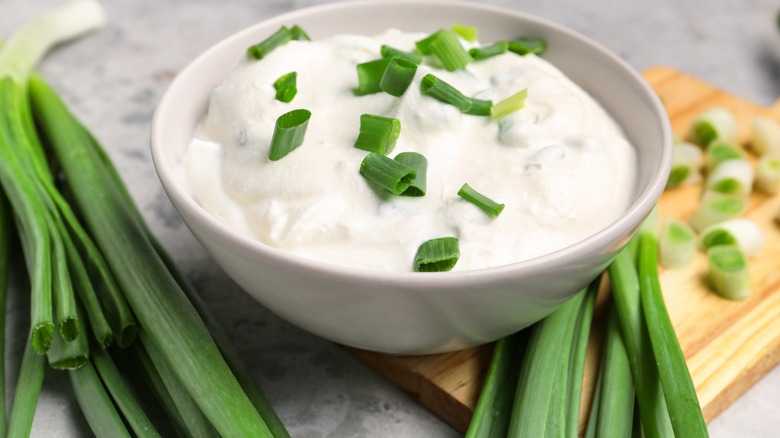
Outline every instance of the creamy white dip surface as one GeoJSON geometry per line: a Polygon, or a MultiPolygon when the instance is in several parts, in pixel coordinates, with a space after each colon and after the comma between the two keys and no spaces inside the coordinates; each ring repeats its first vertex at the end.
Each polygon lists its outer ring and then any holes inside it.
{"type": "Polygon", "coordinates": [[[464,71],[448,72],[435,66],[430,56],[418,69],[413,83],[400,98],[383,93],[354,97],[352,90],[358,86],[356,65],[379,58],[381,43],[410,52],[425,34],[390,30],[376,37],[344,35],[318,41],[291,41],[259,61],[245,60],[213,92],[208,110],[183,159],[183,170],[196,202],[229,227],[281,250],[329,263],[390,271],[411,271],[416,248],[429,239],[454,235],[459,241],[461,256],[453,270],[468,270],[503,265],[543,255],[575,243],[606,227],[627,209],[636,186],[636,153],[616,124],[595,101],[548,62],[535,55],[520,56],[510,53],[470,63],[464,71]],[[411,150],[422,154],[428,159],[427,192],[424,197],[400,197],[373,188],[358,171],[367,152],[354,147],[363,113],[399,118],[401,133],[391,156],[411,150]],[[468,96],[498,102],[526,87],[529,91],[524,108],[501,119],[461,114],[457,108],[420,93],[420,78],[431,72],[468,96]],[[267,157],[276,118],[298,107],[312,112],[303,144],[281,160],[272,162],[267,157]],[[456,194],[464,183],[506,207],[495,219],[456,194]],[[290,104],[275,100],[274,80],[291,71],[297,72],[297,94],[290,104]]]}

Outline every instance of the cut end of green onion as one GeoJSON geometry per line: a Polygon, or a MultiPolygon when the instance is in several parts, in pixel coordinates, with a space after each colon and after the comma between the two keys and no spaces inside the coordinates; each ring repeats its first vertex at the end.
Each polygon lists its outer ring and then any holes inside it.
{"type": "Polygon", "coordinates": [[[717,166],[723,162],[734,159],[745,159],[745,154],[740,148],[734,145],[717,141],[715,141],[707,146],[707,168],[708,172],[712,172],[717,166]]]}
{"type": "Polygon", "coordinates": [[[363,159],[360,168],[360,174],[369,181],[386,190],[396,195],[400,195],[410,186],[417,176],[415,171],[410,167],[379,153],[372,152],[363,159]]]}
{"type": "Polygon", "coordinates": [[[417,70],[417,64],[400,57],[393,57],[386,67],[380,81],[380,89],[389,94],[396,97],[402,96],[412,82],[417,70]]]}
{"type": "Polygon", "coordinates": [[[500,55],[507,52],[509,44],[507,41],[500,41],[489,45],[481,47],[473,48],[469,50],[469,54],[474,61],[482,60],[496,56],[500,55]]]}
{"type": "Polygon", "coordinates": [[[489,215],[496,218],[506,206],[504,204],[500,204],[483,195],[472,188],[468,184],[464,184],[458,192],[458,196],[472,203],[489,215]]]}
{"type": "Polygon", "coordinates": [[[491,111],[493,107],[493,102],[490,100],[484,100],[473,98],[469,98],[471,102],[471,107],[464,113],[470,115],[489,116],[491,115],[491,111]]]}
{"type": "Polygon", "coordinates": [[[399,154],[393,159],[396,161],[412,168],[416,174],[415,178],[407,189],[401,193],[401,196],[414,197],[420,197],[425,195],[427,188],[427,159],[421,154],[414,152],[404,152],[399,154]]]}
{"type": "Polygon", "coordinates": [[[667,180],[666,187],[669,188],[675,187],[681,185],[688,179],[692,172],[691,164],[685,163],[679,163],[672,166],[669,176],[667,180]]]}
{"type": "Polygon", "coordinates": [[[414,259],[414,270],[417,272],[444,272],[449,271],[454,267],[458,260],[460,255],[458,240],[453,237],[444,237],[430,240],[423,243],[418,249],[414,259]]]}
{"type": "Polygon", "coordinates": [[[312,41],[310,37],[300,26],[296,24],[290,28],[290,33],[292,40],[308,41],[312,41]]]}
{"type": "Polygon", "coordinates": [[[447,83],[432,74],[427,74],[422,78],[420,87],[421,93],[434,98],[440,101],[457,107],[461,112],[465,113],[470,110],[473,103],[471,99],[465,96],[459,91],[447,83]]]}
{"type": "Polygon", "coordinates": [[[740,196],[728,195],[715,192],[707,192],[689,221],[689,224],[697,231],[701,231],[711,225],[736,218],[742,214],[747,206],[746,200],[740,196]]]}
{"type": "Polygon", "coordinates": [[[761,156],[769,153],[780,154],[780,123],[767,117],[759,116],[752,119],[752,132],[750,141],[751,149],[757,154],[761,156]]]}
{"type": "Polygon", "coordinates": [[[284,157],[302,144],[304,139],[308,123],[311,116],[311,112],[304,109],[297,109],[281,115],[277,120],[268,154],[269,160],[276,161],[284,157]]]}
{"type": "Polygon", "coordinates": [[[122,328],[120,334],[117,339],[117,344],[122,348],[126,348],[131,346],[136,339],[138,334],[138,329],[136,325],[132,324],[126,326],[122,328]]]}
{"type": "Polygon", "coordinates": [[[31,341],[33,349],[40,354],[46,353],[51,345],[54,333],[54,325],[48,322],[44,322],[33,327],[31,341]]]}
{"type": "Polygon", "coordinates": [[[538,38],[530,37],[521,37],[507,41],[508,45],[508,51],[521,55],[534,54],[541,55],[546,51],[547,47],[546,41],[538,38]]]}
{"type": "Polygon", "coordinates": [[[666,267],[672,269],[682,268],[692,262],[695,256],[697,249],[695,233],[689,225],[679,220],[670,218],[665,220],[663,229],[659,239],[659,254],[661,263],[666,267]]]}
{"type": "Polygon", "coordinates": [[[68,318],[61,322],[59,326],[58,332],[64,341],[70,342],[76,339],[79,335],[79,326],[78,319],[74,317],[75,318],[68,318]]]}
{"type": "Polygon", "coordinates": [[[490,111],[490,116],[495,119],[503,117],[523,108],[528,94],[527,88],[525,88],[516,93],[493,106],[490,111]]]}
{"type": "Polygon", "coordinates": [[[392,59],[388,58],[383,58],[377,60],[371,61],[357,65],[358,84],[358,88],[354,89],[353,93],[359,96],[377,93],[382,91],[381,85],[380,85],[386,69],[392,59]]]}
{"type": "Polygon", "coordinates": [[[297,74],[295,71],[283,75],[276,80],[273,85],[276,91],[275,98],[282,102],[288,103],[293,100],[297,92],[297,87],[296,82],[297,78],[297,74]]]}
{"type": "Polygon", "coordinates": [[[424,55],[428,55],[432,53],[430,46],[433,41],[437,39],[442,33],[447,31],[443,29],[439,29],[439,30],[433,33],[419,41],[415,42],[415,45],[418,51],[424,55]]]}
{"type": "Polygon", "coordinates": [[[422,54],[415,53],[403,51],[386,45],[382,45],[380,51],[382,58],[391,58],[396,57],[404,59],[408,61],[417,65],[421,64],[423,60],[422,54]]]}
{"type": "Polygon", "coordinates": [[[740,300],[748,298],[751,293],[751,288],[746,257],[738,247],[729,245],[711,247],[707,253],[709,269],[709,280],[714,291],[719,295],[725,298],[733,300],[740,300]]]}
{"type": "Polygon", "coordinates": [[[696,117],[690,126],[689,135],[690,139],[695,143],[703,147],[707,147],[711,143],[716,140],[727,143],[733,142],[736,138],[737,128],[736,120],[733,114],[728,109],[720,107],[713,107],[696,117]]]}
{"type": "Polygon", "coordinates": [[[452,31],[465,40],[469,42],[475,42],[478,37],[478,28],[464,25],[457,23],[452,23],[451,27],[452,31]]]}
{"type": "Polygon", "coordinates": [[[702,231],[700,239],[700,245],[703,250],[707,250],[712,247],[722,245],[735,245],[740,248],[746,256],[750,257],[756,255],[763,247],[765,243],[764,233],[755,221],[747,218],[739,217],[710,226],[702,231]]]}
{"type": "Polygon", "coordinates": [[[360,118],[360,131],[354,147],[360,149],[381,154],[386,155],[392,151],[400,134],[401,127],[400,120],[393,118],[384,117],[375,115],[363,114],[360,118]]]}
{"type": "Polygon", "coordinates": [[[745,160],[731,159],[722,162],[717,166],[707,178],[706,187],[709,190],[721,193],[742,196],[746,196],[751,193],[754,180],[754,173],[752,165],[745,160]]]}
{"type": "Polygon", "coordinates": [[[756,166],[755,186],[757,190],[770,195],[775,195],[780,193],[780,155],[775,156],[771,155],[766,155],[760,158],[756,166]]]}
{"type": "Polygon", "coordinates": [[[259,43],[251,46],[247,49],[250,57],[257,60],[261,60],[262,59],[275,49],[285,44],[293,39],[290,29],[285,26],[281,26],[275,33],[259,43]]]}
{"type": "Polygon", "coordinates": [[[453,71],[462,69],[473,60],[469,54],[462,46],[456,35],[451,31],[444,30],[437,33],[439,35],[432,40],[428,46],[432,54],[436,56],[447,71],[453,71]]]}

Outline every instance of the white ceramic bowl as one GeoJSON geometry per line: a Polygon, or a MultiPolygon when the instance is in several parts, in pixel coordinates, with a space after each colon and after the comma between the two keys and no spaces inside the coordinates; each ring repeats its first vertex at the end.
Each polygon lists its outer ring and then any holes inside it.
{"type": "Polygon", "coordinates": [[[338,3],[296,11],[259,23],[216,44],[180,72],[159,103],[152,124],[152,151],[156,169],[167,194],[189,228],[221,267],[243,289],[281,317],[317,335],[347,345],[390,353],[413,354],[449,351],[492,341],[538,321],[595,278],[625,243],[660,197],[670,169],[671,131],[664,111],[657,97],[637,73],[617,57],[586,38],[556,24],[515,11],[471,3],[428,1],[407,2],[386,0],[338,3]],[[376,34],[392,26],[407,31],[430,32],[455,22],[479,27],[481,40],[486,42],[524,35],[544,38],[550,47],[543,57],[554,64],[599,101],[618,122],[638,151],[638,190],[629,209],[619,219],[587,239],[553,253],[511,265],[471,271],[443,273],[389,273],[347,268],[299,258],[240,235],[216,220],[193,200],[179,165],[196,125],[204,114],[211,91],[245,55],[246,48],[268,36],[282,25],[300,24],[315,39],[339,33],[376,34]]]}

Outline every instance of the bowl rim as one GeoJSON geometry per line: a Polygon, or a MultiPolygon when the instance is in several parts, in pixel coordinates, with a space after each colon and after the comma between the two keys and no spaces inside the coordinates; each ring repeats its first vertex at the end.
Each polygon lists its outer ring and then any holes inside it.
{"type": "Polygon", "coordinates": [[[341,276],[356,280],[402,283],[415,287],[445,286],[456,284],[476,284],[488,277],[498,279],[511,279],[554,266],[560,266],[575,262],[594,252],[602,252],[605,247],[615,246],[616,237],[631,234],[653,208],[663,192],[671,165],[672,139],[671,127],[660,99],[638,72],[625,61],[590,38],[547,19],[505,7],[454,0],[348,0],[302,8],[271,17],[244,28],[218,41],[191,61],[179,71],[158,102],[151,124],[151,153],[156,172],[166,192],[183,219],[195,220],[215,233],[229,245],[234,245],[244,251],[259,253],[280,263],[321,275],[341,276]],[[573,244],[549,253],[521,261],[498,266],[461,271],[439,272],[401,272],[340,265],[303,257],[271,246],[261,241],[234,231],[202,207],[176,181],[176,171],[163,156],[162,133],[174,112],[173,91],[180,86],[182,76],[194,66],[262,27],[281,22],[294,22],[297,17],[337,10],[369,6],[425,7],[431,5],[476,10],[511,16],[547,27],[569,38],[577,40],[610,59],[622,73],[631,78],[659,119],[663,142],[659,167],[654,170],[646,186],[638,187],[636,199],[621,216],[593,234],[573,244]]]}

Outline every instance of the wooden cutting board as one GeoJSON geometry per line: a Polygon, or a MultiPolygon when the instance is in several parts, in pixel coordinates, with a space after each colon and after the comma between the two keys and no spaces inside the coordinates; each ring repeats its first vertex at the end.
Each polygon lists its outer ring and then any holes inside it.
{"type": "MultiPolygon", "coordinates": [[[[704,282],[706,262],[703,254],[698,254],[695,262],[681,270],[666,270],[661,272],[661,282],[669,313],[683,350],[707,421],[713,419],[770,370],[780,363],[780,227],[771,220],[780,207],[780,196],[771,197],[753,193],[746,216],[756,220],[765,231],[767,243],[763,250],[749,262],[753,294],[748,300],[740,302],[727,301],[709,291],[704,282]]],[[[459,431],[467,430],[492,353],[492,344],[451,353],[422,356],[394,356],[349,349],[357,358],[409,393],[459,431]]],[[[723,106],[733,111],[739,122],[739,143],[746,147],[752,117],[760,114],[780,119],[780,101],[770,108],[762,108],[718,89],[700,80],[670,68],[660,67],[645,72],[644,76],[662,99],[669,115],[674,132],[683,134],[695,116],[712,106],[723,106]]],[[[702,188],[698,185],[667,190],[660,202],[660,217],[689,218],[696,206],[702,188]]],[[[597,315],[589,346],[584,385],[582,424],[589,409],[600,353],[604,318],[597,315]]],[[[608,291],[603,291],[601,300],[608,298],[608,291]]]]}

